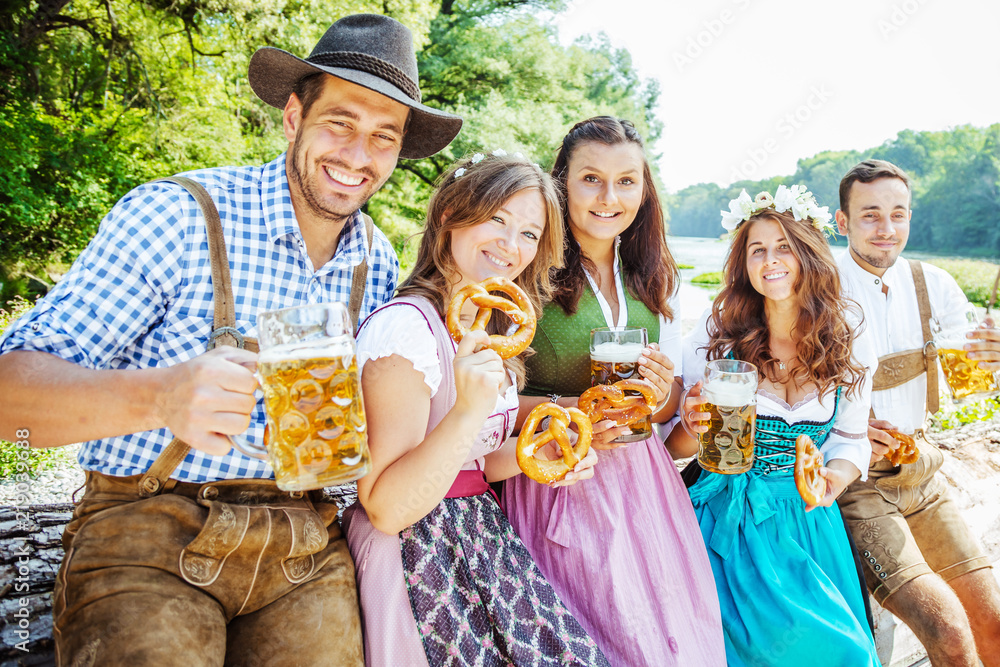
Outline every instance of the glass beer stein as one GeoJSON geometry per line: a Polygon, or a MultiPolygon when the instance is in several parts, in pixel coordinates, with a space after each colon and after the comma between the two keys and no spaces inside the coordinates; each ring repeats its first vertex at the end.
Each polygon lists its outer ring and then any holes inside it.
{"type": "Polygon", "coordinates": [[[966,323],[944,328],[936,318],[930,321],[939,361],[952,397],[955,402],[961,404],[1000,395],[1000,386],[997,373],[980,368],[977,362],[969,358],[963,346],[975,340],[966,338],[966,334],[978,328],[979,320],[974,306],[970,304],[965,313],[966,323]]]}
{"type": "Polygon", "coordinates": [[[724,474],[736,474],[748,471],[753,465],[756,409],[756,396],[758,380],[757,368],[750,363],[727,359],[709,361],[705,368],[702,394],[706,401],[698,411],[710,413],[709,431],[698,435],[699,444],[698,463],[707,471],[724,474]]]}
{"type": "Polygon", "coordinates": [[[258,318],[258,339],[260,347],[257,374],[263,393],[267,419],[263,448],[232,437],[234,445],[246,455],[271,462],[278,487],[286,491],[300,491],[334,486],[358,479],[369,472],[371,465],[367,441],[366,421],[356,362],[356,350],[348,311],[341,302],[298,306],[262,313],[258,318]]]}
{"type": "MultiPolygon", "coordinates": [[[[611,327],[593,329],[591,333],[590,346],[591,370],[591,386],[614,384],[619,381],[634,378],[640,380],[638,360],[647,344],[647,330],[642,327],[611,327]]],[[[632,442],[646,439],[652,434],[651,418],[648,416],[628,426],[630,432],[616,438],[613,442],[632,442]]],[[[641,396],[638,392],[630,392],[626,394],[641,396]]]]}

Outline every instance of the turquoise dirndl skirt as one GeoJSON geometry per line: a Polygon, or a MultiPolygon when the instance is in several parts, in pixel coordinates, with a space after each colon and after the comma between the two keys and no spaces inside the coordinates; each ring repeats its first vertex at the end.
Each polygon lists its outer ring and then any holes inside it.
{"type": "Polygon", "coordinates": [[[726,475],[703,472],[690,493],[708,553],[720,600],[728,667],[747,665],[810,665],[814,667],[878,667],[879,662],[866,615],[854,559],[838,507],[819,507],[807,513],[789,470],[765,475],[755,468],[746,474],[726,475]]]}

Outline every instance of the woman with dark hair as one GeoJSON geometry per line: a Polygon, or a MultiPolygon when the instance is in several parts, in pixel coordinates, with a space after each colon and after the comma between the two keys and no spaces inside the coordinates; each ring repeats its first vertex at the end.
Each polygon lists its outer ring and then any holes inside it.
{"type": "MultiPolygon", "coordinates": [[[[717,597],[689,499],[674,464],[657,435],[627,444],[611,442],[631,429],[606,420],[594,425],[593,448],[601,450],[593,479],[570,487],[549,488],[521,476],[509,479],[504,488],[505,507],[512,524],[547,579],[612,663],[631,666],[722,665],[724,654],[717,597]]],[[[640,136],[630,122],[598,116],[575,125],[565,137],[551,173],[566,198],[563,217],[567,238],[566,266],[556,271],[554,297],[541,316],[533,343],[536,354],[527,359],[528,383],[521,397],[521,413],[551,399],[565,406],[576,406],[579,395],[591,386],[589,347],[590,330],[597,327],[645,326],[650,342],[639,361],[641,377],[654,384],[658,404],[652,420],[660,424],[675,416],[680,391],[679,364],[682,347],[677,295],[678,270],[665,242],[664,218],[640,136]]]]}
{"type": "Polygon", "coordinates": [[[832,230],[829,213],[802,186],[780,187],[773,198],[766,191],[752,201],[744,191],[724,215],[723,225],[734,233],[725,266],[725,286],[685,343],[684,377],[691,389],[681,409],[685,429],[674,429],[669,439],[678,446],[697,443],[694,435],[709,430],[700,381],[707,361],[728,358],[749,362],[758,369],[754,467],[742,474],[722,474],[691,468],[699,476],[690,491],[719,592],[729,667],[765,664],[854,666],[879,665],[850,544],[835,500],[850,482],[867,472],[871,448],[867,435],[872,372],[878,361],[860,323],[860,312],[841,296],[839,275],[823,232],[832,230]],[[807,506],[798,492],[793,475],[796,437],[810,435],[826,462],[819,472],[825,483],[825,494],[816,506],[807,506]]]}
{"type": "MultiPolygon", "coordinates": [[[[549,267],[562,265],[563,237],[558,196],[549,177],[525,159],[499,151],[470,157],[445,174],[432,197],[416,265],[395,299],[374,312],[360,327],[357,352],[367,416],[372,471],[358,482],[358,502],[344,512],[344,528],[356,569],[367,665],[608,665],[606,659],[546,582],[507,521],[487,483],[519,474],[511,432],[518,407],[517,391],[525,375],[521,358],[504,360],[489,348],[486,332],[472,331],[455,346],[442,318],[453,296],[467,285],[497,276],[516,282],[537,310],[550,294],[549,267]]],[[[582,460],[568,483],[591,477],[595,456],[582,460]]],[[[470,300],[460,318],[468,327],[478,310],[470,300]]]]}

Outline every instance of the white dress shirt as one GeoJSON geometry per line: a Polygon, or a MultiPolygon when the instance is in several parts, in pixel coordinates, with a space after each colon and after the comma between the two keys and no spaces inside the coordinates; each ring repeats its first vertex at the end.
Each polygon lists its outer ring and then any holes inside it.
{"type": "MultiPolygon", "coordinates": [[[[836,260],[840,269],[844,294],[858,303],[864,312],[865,322],[875,349],[880,358],[888,354],[923,348],[924,343],[915,286],[910,267],[902,256],[880,278],[860,267],[846,249],[836,260]],[[887,289],[887,294],[882,294],[883,284],[887,289]]],[[[887,420],[905,433],[910,433],[923,426],[926,416],[926,374],[921,375],[895,388],[872,392],[872,405],[876,418],[887,420]]],[[[932,315],[946,328],[964,325],[968,301],[954,279],[944,270],[922,262],[932,315]]]]}

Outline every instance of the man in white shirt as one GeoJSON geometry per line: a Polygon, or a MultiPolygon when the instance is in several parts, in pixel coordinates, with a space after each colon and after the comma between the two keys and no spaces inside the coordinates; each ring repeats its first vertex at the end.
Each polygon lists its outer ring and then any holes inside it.
{"type": "MultiPolygon", "coordinates": [[[[953,278],[938,267],[899,259],[908,237],[911,217],[909,181],[902,169],[882,160],[867,160],[853,167],[840,183],[840,209],[836,214],[839,232],[847,236],[851,247],[838,260],[845,294],[859,303],[879,356],[880,368],[875,377],[869,433],[873,451],[868,481],[853,483],[839,502],[864,562],[867,587],[879,603],[909,625],[925,647],[933,665],[979,665],[976,652],[985,665],[1000,665],[1000,591],[989,561],[969,531],[938,472],[943,458],[940,452],[922,436],[926,414],[937,410],[937,366],[933,348],[924,346],[930,338],[930,319],[936,319],[944,327],[964,325],[968,301],[953,278]],[[900,445],[885,429],[912,434],[921,452],[915,463],[895,466],[883,457],[900,445]]],[[[1000,329],[984,328],[977,331],[964,347],[983,369],[1000,370],[1000,329]]]]}

